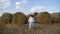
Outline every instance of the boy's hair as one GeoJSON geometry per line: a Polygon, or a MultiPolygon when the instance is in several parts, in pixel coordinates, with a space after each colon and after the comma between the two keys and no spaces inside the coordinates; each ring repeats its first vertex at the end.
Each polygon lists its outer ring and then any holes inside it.
{"type": "Polygon", "coordinates": [[[29,16],[33,17],[35,16],[31,15],[29,16]]]}

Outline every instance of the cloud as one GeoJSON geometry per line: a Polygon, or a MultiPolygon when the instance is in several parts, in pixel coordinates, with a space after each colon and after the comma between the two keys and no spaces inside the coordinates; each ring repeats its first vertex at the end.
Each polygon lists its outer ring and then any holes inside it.
{"type": "Polygon", "coordinates": [[[5,12],[9,9],[7,9],[10,5],[10,0],[0,0],[0,16],[5,12]],[[6,8],[7,10],[5,10],[6,8]]]}
{"type": "Polygon", "coordinates": [[[46,7],[42,6],[37,6],[39,5],[36,6],[31,8],[30,12],[35,13],[33,12],[45,11],[46,9],[46,7]]]}
{"type": "Polygon", "coordinates": [[[0,9],[3,9],[9,6],[10,6],[10,0],[0,0],[0,9]]]}
{"type": "Polygon", "coordinates": [[[25,3],[23,4],[27,3],[27,0],[22,0],[21,4],[22,3],[25,3]]]}
{"type": "Polygon", "coordinates": [[[17,11],[20,7],[20,2],[16,2],[16,9],[17,11]]]}
{"type": "Polygon", "coordinates": [[[36,4],[40,4],[39,3],[38,1],[36,1],[32,3],[36,4]]]}
{"type": "Polygon", "coordinates": [[[26,4],[27,2],[27,0],[23,0],[20,2],[16,2],[16,5],[22,4],[26,4]]]}
{"type": "Polygon", "coordinates": [[[20,3],[21,2],[16,2],[16,5],[19,5],[20,3]]]}
{"type": "Polygon", "coordinates": [[[47,11],[51,13],[52,12],[57,11],[55,7],[49,7],[37,5],[36,6],[31,8],[30,13],[38,12],[42,12],[47,11]]]}
{"type": "Polygon", "coordinates": [[[27,3],[27,0],[23,0],[20,2],[16,2],[16,11],[21,11],[19,10],[23,9],[23,6],[21,6],[27,3]]]}

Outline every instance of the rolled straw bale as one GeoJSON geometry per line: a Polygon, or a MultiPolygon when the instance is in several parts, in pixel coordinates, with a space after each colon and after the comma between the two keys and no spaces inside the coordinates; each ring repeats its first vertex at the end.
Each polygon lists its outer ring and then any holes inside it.
{"type": "Polygon", "coordinates": [[[51,22],[51,15],[47,12],[42,12],[38,14],[37,14],[35,18],[36,22],[40,24],[50,24],[51,22]]]}
{"type": "Polygon", "coordinates": [[[1,23],[8,24],[8,23],[12,23],[12,14],[8,13],[4,13],[1,17],[1,23]]]}
{"type": "Polygon", "coordinates": [[[58,13],[52,13],[51,15],[52,19],[52,23],[60,23],[60,12],[56,12],[58,13]]]}
{"type": "Polygon", "coordinates": [[[23,24],[27,23],[27,17],[24,13],[20,12],[18,12],[14,14],[12,18],[12,23],[15,24],[23,24]]]}

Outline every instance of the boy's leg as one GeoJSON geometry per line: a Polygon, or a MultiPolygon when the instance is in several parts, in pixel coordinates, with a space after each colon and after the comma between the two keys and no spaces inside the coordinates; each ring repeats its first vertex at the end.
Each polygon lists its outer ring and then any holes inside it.
{"type": "Polygon", "coordinates": [[[32,23],[32,29],[34,27],[34,23],[32,23]]]}
{"type": "Polygon", "coordinates": [[[29,26],[29,31],[32,27],[32,23],[30,21],[29,26]]]}

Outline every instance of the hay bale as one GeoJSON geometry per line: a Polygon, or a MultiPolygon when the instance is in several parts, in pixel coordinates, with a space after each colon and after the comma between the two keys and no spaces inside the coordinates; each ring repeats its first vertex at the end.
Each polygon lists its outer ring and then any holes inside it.
{"type": "Polygon", "coordinates": [[[51,15],[52,19],[52,23],[60,23],[60,12],[56,12],[58,13],[52,13],[51,15]]]}
{"type": "Polygon", "coordinates": [[[47,12],[42,12],[38,14],[37,14],[35,18],[36,22],[40,24],[50,24],[51,22],[51,15],[47,12]]]}
{"type": "Polygon", "coordinates": [[[6,24],[12,23],[12,14],[8,13],[4,13],[1,17],[1,23],[6,24]]]}
{"type": "Polygon", "coordinates": [[[27,16],[21,12],[18,12],[14,14],[12,18],[12,23],[15,24],[23,24],[27,23],[27,16]]]}
{"type": "Polygon", "coordinates": [[[37,12],[35,12],[34,15],[35,16],[39,13],[37,12]]]}
{"type": "Polygon", "coordinates": [[[0,24],[1,22],[1,16],[0,18],[0,24]]]}

